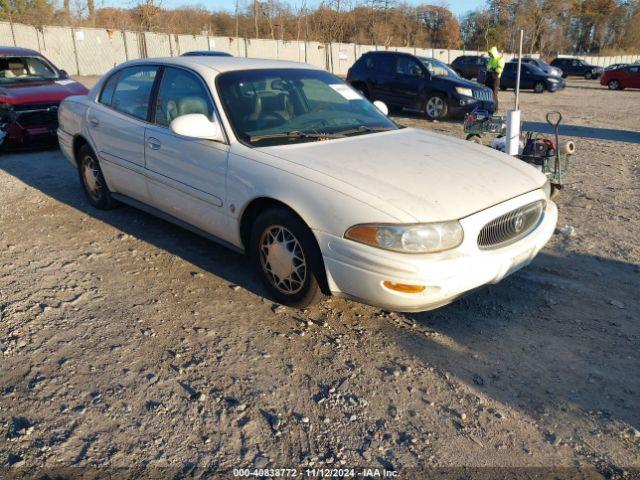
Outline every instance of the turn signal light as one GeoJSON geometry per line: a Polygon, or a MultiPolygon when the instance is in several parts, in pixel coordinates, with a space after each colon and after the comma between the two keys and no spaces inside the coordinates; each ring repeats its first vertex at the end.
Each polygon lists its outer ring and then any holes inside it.
{"type": "Polygon", "coordinates": [[[388,281],[384,281],[383,284],[386,288],[396,291],[404,293],[419,293],[425,290],[426,288],[425,286],[396,283],[388,281]]]}

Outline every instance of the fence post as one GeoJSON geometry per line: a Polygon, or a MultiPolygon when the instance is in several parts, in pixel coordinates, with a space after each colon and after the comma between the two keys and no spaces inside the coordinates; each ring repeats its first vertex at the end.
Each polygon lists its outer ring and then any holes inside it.
{"type": "Polygon", "coordinates": [[[212,50],[211,47],[211,39],[209,35],[207,35],[207,46],[209,51],[212,50]]]}
{"type": "Polygon", "coordinates": [[[76,33],[74,28],[71,28],[72,41],[73,45],[74,54],[76,65],[76,73],[77,75],[81,75],[80,70],[78,54],[76,39],[76,33]]]}
{"type": "Polygon", "coordinates": [[[123,37],[123,41],[125,53],[125,58],[127,62],[129,59],[129,55],[127,42],[127,38],[125,30],[122,30],[121,32],[123,37]]]}
{"type": "Polygon", "coordinates": [[[173,49],[171,39],[171,34],[167,34],[169,43],[170,56],[173,57],[173,49]]]}

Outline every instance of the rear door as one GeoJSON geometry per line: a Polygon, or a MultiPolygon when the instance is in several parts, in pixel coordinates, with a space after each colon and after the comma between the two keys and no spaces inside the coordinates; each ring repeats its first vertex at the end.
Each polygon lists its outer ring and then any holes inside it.
{"type": "Polygon", "coordinates": [[[146,167],[151,204],[166,213],[221,238],[228,238],[223,207],[226,196],[226,177],[229,149],[228,144],[207,140],[181,136],[172,132],[169,127],[172,120],[185,114],[202,114],[211,119],[217,118],[213,100],[206,84],[197,74],[189,70],[173,66],[164,67],[156,98],[153,105],[151,122],[146,126],[144,134],[146,167]]]}
{"type": "Polygon", "coordinates": [[[500,83],[500,88],[515,88],[516,84],[516,79],[517,71],[516,64],[512,63],[506,63],[505,67],[501,76],[500,83]]]}
{"type": "Polygon", "coordinates": [[[370,96],[372,100],[381,100],[388,103],[394,103],[393,86],[393,78],[395,67],[395,55],[388,53],[379,53],[368,56],[367,61],[367,68],[370,73],[370,83],[371,89],[370,96]]]}
{"type": "Polygon", "coordinates": [[[149,199],[144,176],[145,159],[144,150],[144,135],[149,109],[151,94],[159,67],[150,65],[140,65],[123,69],[115,73],[106,81],[96,104],[88,110],[87,117],[89,131],[99,157],[100,163],[111,190],[145,202],[149,199]]]}

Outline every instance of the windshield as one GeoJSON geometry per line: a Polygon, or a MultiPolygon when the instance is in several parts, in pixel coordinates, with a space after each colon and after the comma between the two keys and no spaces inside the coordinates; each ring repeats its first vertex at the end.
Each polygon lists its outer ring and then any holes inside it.
{"type": "Polygon", "coordinates": [[[59,72],[43,58],[32,56],[24,57],[0,57],[0,83],[5,84],[10,83],[25,82],[42,80],[59,79],[59,72]]]}
{"type": "Polygon", "coordinates": [[[432,76],[453,77],[458,77],[457,73],[453,70],[447,65],[441,61],[430,58],[422,57],[418,57],[428,70],[432,76]]]}
{"type": "Polygon", "coordinates": [[[255,146],[262,146],[324,140],[352,135],[366,134],[377,131],[399,128],[358,92],[334,76],[324,71],[307,69],[269,69],[258,70],[235,71],[222,74],[217,78],[217,87],[226,112],[236,135],[243,143],[255,146]]]}

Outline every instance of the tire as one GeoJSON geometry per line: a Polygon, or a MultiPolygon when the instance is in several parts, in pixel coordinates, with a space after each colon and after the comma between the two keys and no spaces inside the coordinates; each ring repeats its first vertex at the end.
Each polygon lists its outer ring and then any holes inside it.
{"type": "Polygon", "coordinates": [[[87,198],[93,207],[103,210],[108,210],[116,207],[118,203],[111,195],[99,164],[97,157],[89,145],[84,145],[79,150],[77,154],[78,172],[83,189],[87,198]]]}
{"type": "Polygon", "coordinates": [[[286,208],[274,208],[261,213],[253,223],[250,239],[250,257],[261,279],[272,298],[278,303],[295,308],[304,308],[318,302],[322,297],[321,285],[326,283],[322,257],[312,232],[300,218],[286,208]]]}
{"type": "Polygon", "coordinates": [[[543,93],[546,89],[546,85],[543,83],[545,82],[536,82],[534,85],[534,92],[537,93],[543,93]]]}
{"type": "Polygon", "coordinates": [[[469,134],[466,136],[466,140],[469,141],[474,142],[472,143],[482,144],[482,139],[480,135],[478,134],[469,134]]]}
{"type": "Polygon", "coordinates": [[[620,90],[621,88],[620,82],[616,79],[613,79],[609,81],[607,85],[610,90],[620,90]]]}
{"type": "Polygon", "coordinates": [[[455,70],[455,73],[459,76],[463,78],[464,78],[463,72],[459,70],[455,70]]]}
{"type": "Polygon", "coordinates": [[[588,71],[584,73],[584,78],[588,80],[592,79],[593,77],[593,73],[590,71],[588,71]]]}
{"type": "Polygon", "coordinates": [[[439,120],[443,119],[447,116],[448,112],[448,106],[446,98],[440,94],[431,94],[425,102],[424,107],[424,111],[428,119],[433,120],[439,120]]]}

